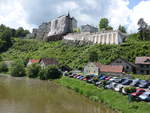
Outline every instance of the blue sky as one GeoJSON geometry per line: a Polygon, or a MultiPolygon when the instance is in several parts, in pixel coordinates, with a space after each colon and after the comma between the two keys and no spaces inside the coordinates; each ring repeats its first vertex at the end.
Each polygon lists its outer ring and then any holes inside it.
{"type": "MultiPolygon", "coordinates": [[[[129,0],[130,3],[129,3],[129,5],[128,5],[131,10],[133,7],[136,6],[138,3],[140,3],[142,0],[129,0]]],[[[144,1],[144,0],[143,1],[144,1]]]]}
{"type": "Polygon", "coordinates": [[[68,13],[68,11],[70,12],[72,16],[76,18],[78,22],[78,26],[85,24],[90,24],[96,26],[98,26],[99,20],[104,17],[109,19],[110,25],[114,27],[114,29],[117,29],[120,24],[126,26],[128,31],[131,32],[136,32],[138,27],[137,24],[138,19],[143,18],[146,22],[150,24],[150,13],[149,15],[150,7],[150,0],[0,0],[0,24],[4,24],[11,27],[16,28],[17,28],[21,26],[27,29],[32,30],[32,28],[37,27],[43,22],[47,22],[57,17],[57,16],[64,15],[68,13]]]}

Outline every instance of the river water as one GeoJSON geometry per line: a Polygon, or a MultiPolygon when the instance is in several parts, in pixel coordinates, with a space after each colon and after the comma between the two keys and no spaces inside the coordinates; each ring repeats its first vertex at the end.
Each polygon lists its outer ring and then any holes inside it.
{"type": "Polygon", "coordinates": [[[53,82],[47,81],[41,81],[37,79],[20,78],[16,78],[8,76],[0,76],[0,113],[115,113],[115,112],[105,106],[105,105],[91,101],[85,97],[78,94],[73,91],[58,85],[53,82]]]}

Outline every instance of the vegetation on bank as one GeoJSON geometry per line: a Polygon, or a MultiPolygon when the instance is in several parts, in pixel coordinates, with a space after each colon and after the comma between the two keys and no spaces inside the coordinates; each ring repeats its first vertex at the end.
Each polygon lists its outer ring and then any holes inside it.
{"type": "Polygon", "coordinates": [[[8,65],[7,65],[3,62],[0,63],[0,73],[8,73],[12,76],[17,77],[21,77],[28,76],[30,78],[40,78],[41,80],[56,79],[61,78],[62,74],[58,67],[57,66],[53,66],[41,67],[40,65],[35,63],[36,64],[32,64],[26,67],[23,61],[21,60],[17,60],[13,62],[9,68],[8,69],[8,65]]]}
{"type": "Polygon", "coordinates": [[[67,87],[68,88],[72,89],[81,94],[89,98],[94,101],[101,102],[105,104],[111,108],[118,111],[122,113],[149,113],[150,109],[150,105],[149,103],[141,102],[130,102],[130,104],[129,105],[128,97],[121,94],[117,92],[111,91],[113,90],[108,90],[100,88],[97,88],[97,87],[80,80],[66,77],[62,77],[61,79],[56,80],[56,82],[62,85],[67,87]]]}
{"type": "Polygon", "coordinates": [[[98,54],[98,58],[97,61],[102,63],[106,64],[119,57],[121,57],[128,60],[128,61],[133,62],[135,61],[135,57],[140,56],[150,56],[150,42],[148,41],[142,41],[138,39],[138,34],[133,34],[128,37],[128,39],[123,44],[119,45],[102,45],[98,44],[94,45],[84,45],[80,46],[74,45],[68,45],[63,43],[63,41],[50,42],[46,42],[35,40],[29,40],[25,39],[23,40],[19,39],[15,39],[13,44],[11,48],[8,51],[4,52],[1,54],[2,60],[9,60],[22,59],[26,62],[30,59],[35,58],[33,59],[38,59],[46,57],[55,58],[62,64],[67,65],[74,69],[82,69],[84,66],[89,60],[89,53],[94,51],[98,54]]]}

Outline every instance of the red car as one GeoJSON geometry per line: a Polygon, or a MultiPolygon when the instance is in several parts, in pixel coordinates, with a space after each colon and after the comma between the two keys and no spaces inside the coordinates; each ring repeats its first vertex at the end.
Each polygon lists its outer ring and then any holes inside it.
{"type": "Polygon", "coordinates": [[[138,96],[144,93],[146,91],[143,89],[139,89],[141,88],[137,89],[136,88],[136,92],[130,94],[133,96],[138,96]]]}

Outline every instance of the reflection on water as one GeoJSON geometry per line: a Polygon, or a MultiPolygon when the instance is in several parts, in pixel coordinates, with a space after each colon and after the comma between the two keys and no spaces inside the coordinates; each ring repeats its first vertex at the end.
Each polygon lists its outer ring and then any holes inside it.
{"type": "Polygon", "coordinates": [[[19,78],[5,77],[1,76],[0,79],[0,113],[116,113],[114,112],[103,105],[99,103],[96,103],[91,101],[85,97],[75,93],[74,92],[63,87],[61,87],[52,82],[44,81],[36,80],[38,79],[19,78]]]}

